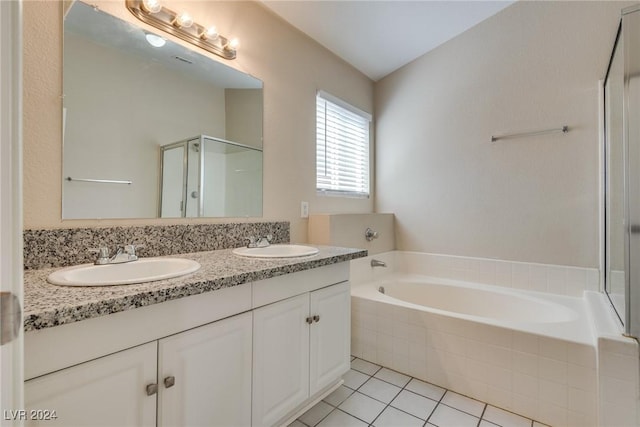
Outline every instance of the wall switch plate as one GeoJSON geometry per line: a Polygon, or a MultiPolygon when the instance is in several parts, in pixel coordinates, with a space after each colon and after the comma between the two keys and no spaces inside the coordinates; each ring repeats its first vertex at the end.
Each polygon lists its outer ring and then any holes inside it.
{"type": "Polygon", "coordinates": [[[309,216],[309,203],[305,201],[303,201],[301,202],[300,211],[300,217],[303,218],[308,218],[309,216]]]}

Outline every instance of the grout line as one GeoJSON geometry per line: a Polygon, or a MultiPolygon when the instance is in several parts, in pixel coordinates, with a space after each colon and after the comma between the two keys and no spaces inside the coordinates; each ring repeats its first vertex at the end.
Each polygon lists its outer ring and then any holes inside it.
{"type": "Polygon", "coordinates": [[[437,409],[440,404],[442,404],[442,399],[443,401],[444,397],[449,390],[450,389],[445,389],[446,391],[442,395],[438,401],[436,405],[431,412],[427,418],[425,425],[425,427],[426,427],[426,423],[428,423],[430,419],[433,415],[437,409]]]}
{"type": "MultiPolygon", "coordinates": [[[[411,378],[403,387],[401,387],[397,394],[387,403],[386,404],[385,408],[376,416],[370,425],[371,427],[380,416],[385,411],[391,406],[391,404],[398,396],[402,391],[405,391],[407,385],[411,382],[411,378]]],[[[399,411],[407,414],[421,420],[421,418],[400,409],[392,406],[392,408],[399,411]]],[[[377,379],[388,384],[398,387],[397,385],[387,382],[379,378],[375,378],[377,379]]],[[[425,423],[422,425],[424,426],[426,425],[426,420],[423,420],[425,423]]],[[[414,393],[415,394],[422,397],[427,397],[414,393]]],[[[406,390],[406,391],[411,392],[411,390],[406,390]]]]}
{"type": "MultiPolygon", "coordinates": [[[[488,420],[484,420],[484,416],[489,405],[488,403],[462,394],[449,389],[394,370],[358,357],[352,357],[351,362],[358,359],[379,367],[372,375],[354,368],[349,368],[368,377],[362,384],[355,389],[349,387],[345,385],[344,387],[353,392],[337,406],[324,402],[333,408],[329,413],[318,422],[318,424],[336,410],[340,411],[372,426],[384,411],[390,406],[394,409],[419,419],[422,419],[415,415],[391,405],[391,404],[403,390],[430,400],[436,402],[436,404],[433,409],[427,417],[423,426],[426,426],[440,404],[478,419],[477,427],[483,420],[492,424],[496,424],[488,420]],[[374,419],[370,424],[360,418],[338,407],[355,393],[355,391],[377,402],[385,404],[384,408],[374,419]],[[401,390],[387,403],[359,391],[371,378],[375,378],[380,381],[399,388],[401,390]],[[448,392],[462,396],[479,402],[484,405],[481,415],[479,417],[462,409],[449,405],[442,401],[448,392]],[[436,400],[413,391],[406,388],[413,379],[416,379],[427,384],[446,390],[437,401],[436,400]],[[404,376],[410,379],[401,387],[376,376],[382,369],[386,369],[404,376]]],[[[505,410],[505,411],[522,417],[531,421],[531,427],[533,427],[535,420],[523,416],[514,412],[505,410]]]]}
{"type": "MultiPolygon", "coordinates": [[[[440,403],[438,403],[453,409],[454,409],[465,414],[472,416],[481,420],[483,420],[482,419],[481,415],[480,417],[473,414],[464,410],[450,405],[442,402],[440,403]]],[[[482,403],[486,406],[487,404],[484,402],[480,402],[482,403]]],[[[483,412],[484,414],[484,410],[483,408],[483,412]]]]}
{"type": "Polygon", "coordinates": [[[331,411],[330,411],[323,417],[313,426],[308,426],[310,427],[314,427],[318,425],[326,418],[332,413],[338,408],[325,402],[328,405],[332,407],[331,411]]]}
{"type": "MultiPolygon", "coordinates": [[[[366,372],[361,371],[356,368],[351,367],[350,369],[368,376],[373,376],[381,370],[383,369],[383,367],[379,365],[375,364],[379,368],[372,374],[370,374],[366,372]]],[[[363,360],[362,358],[361,360],[363,360]]]]}
{"type": "MultiPolygon", "coordinates": [[[[483,421],[483,418],[485,413],[488,406],[488,404],[483,402],[484,404],[484,406],[477,425],[479,427],[481,422],[483,421]]],[[[488,421],[487,419],[486,421],[488,421]]]]}

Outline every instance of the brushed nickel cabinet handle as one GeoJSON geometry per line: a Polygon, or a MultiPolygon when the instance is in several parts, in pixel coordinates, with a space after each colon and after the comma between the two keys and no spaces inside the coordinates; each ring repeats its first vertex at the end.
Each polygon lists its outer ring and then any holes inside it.
{"type": "Polygon", "coordinates": [[[154,383],[155,384],[150,384],[146,386],[146,394],[149,396],[151,396],[157,393],[158,389],[158,385],[154,383]]]}
{"type": "Polygon", "coordinates": [[[169,376],[164,379],[164,384],[166,388],[169,388],[175,385],[175,377],[173,376],[169,376]]]}

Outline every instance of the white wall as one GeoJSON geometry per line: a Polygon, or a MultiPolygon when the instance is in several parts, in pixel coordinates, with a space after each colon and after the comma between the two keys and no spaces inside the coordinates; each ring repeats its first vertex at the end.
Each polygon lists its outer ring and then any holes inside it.
{"type": "Polygon", "coordinates": [[[598,80],[603,78],[613,44],[623,2],[536,2],[520,1],[387,77],[376,84],[376,212],[395,212],[398,249],[468,256],[591,267],[598,266],[598,80]],[[570,133],[525,138],[489,143],[492,135],[556,127],[567,124],[570,133]]]}
{"type": "MultiPolygon", "coordinates": [[[[221,34],[238,37],[241,43],[237,58],[225,64],[261,79],[264,83],[264,220],[291,220],[291,240],[300,242],[307,241],[307,220],[300,219],[300,200],[310,201],[310,212],[372,212],[373,199],[349,199],[317,196],[315,189],[315,96],[317,89],[325,90],[368,112],[373,112],[373,83],[364,75],[282,20],[258,2],[230,1],[205,2],[167,0],[166,6],[172,9],[188,10],[199,22],[214,22],[221,34]]],[[[61,221],[62,133],[61,127],[62,61],[62,3],[54,1],[29,1],[24,3],[24,228],[40,228],[216,222],[226,221],[219,219],[91,220],[61,221]]],[[[144,28],[151,29],[130,14],[121,0],[91,1],[105,11],[144,28]]],[[[191,46],[177,38],[165,35],[176,43],[191,46]]],[[[224,61],[210,54],[214,60],[224,61]]]]}
{"type": "Polygon", "coordinates": [[[263,98],[261,89],[225,89],[226,139],[246,145],[254,146],[262,148],[263,115],[263,98]]]}

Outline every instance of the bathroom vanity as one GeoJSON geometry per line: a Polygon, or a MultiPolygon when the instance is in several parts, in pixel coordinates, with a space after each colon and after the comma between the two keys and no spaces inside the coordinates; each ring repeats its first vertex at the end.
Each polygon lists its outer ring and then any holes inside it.
{"type": "Polygon", "coordinates": [[[46,276],[57,269],[25,271],[25,405],[27,410],[40,410],[57,418],[45,421],[28,421],[27,425],[141,425],[204,425],[269,426],[287,422],[337,387],[350,364],[350,315],[349,260],[366,256],[366,251],[322,246],[316,256],[284,259],[252,259],[236,256],[229,249],[172,256],[192,259],[203,265],[199,271],[180,278],[132,285],[101,287],[60,287],[46,283],[46,276]]]}

